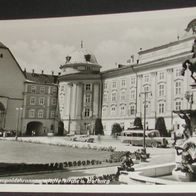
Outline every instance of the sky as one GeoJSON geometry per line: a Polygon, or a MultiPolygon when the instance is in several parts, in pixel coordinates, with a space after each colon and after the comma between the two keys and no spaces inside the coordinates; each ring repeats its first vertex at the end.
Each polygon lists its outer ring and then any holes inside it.
{"type": "Polygon", "coordinates": [[[180,36],[180,40],[188,35],[184,30],[190,21],[196,18],[196,7],[191,8],[175,9],[158,11],[138,12],[90,16],[70,17],[39,19],[13,20],[0,20],[0,41],[9,48],[22,68],[30,72],[33,68],[38,74],[42,69],[46,73],[51,73],[52,70],[56,73],[60,71],[59,66],[64,64],[66,56],[71,54],[74,51],[80,49],[81,41],[83,41],[84,48],[89,50],[96,56],[98,63],[102,66],[102,70],[112,69],[117,67],[117,64],[125,64],[131,55],[137,56],[137,53],[141,47],[143,50],[169,43],[177,40],[177,36],[180,36]]]}

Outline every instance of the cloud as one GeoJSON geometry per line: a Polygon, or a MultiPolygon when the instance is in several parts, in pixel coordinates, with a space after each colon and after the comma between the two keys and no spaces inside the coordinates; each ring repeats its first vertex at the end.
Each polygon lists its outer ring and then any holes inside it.
{"type": "Polygon", "coordinates": [[[149,27],[144,28],[140,27],[141,28],[130,28],[123,32],[120,38],[122,41],[127,42],[128,42],[133,45],[137,48],[148,46],[148,48],[151,47],[157,46],[161,44],[167,43],[176,39],[178,34],[176,29],[171,29],[147,28],[149,27]]]}
{"type": "Polygon", "coordinates": [[[110,69],[116,67],[116,62],[117,64],[121,63],[125,63],[127,59],[130,56],[133,49],[130,44],[123,41],[110,40],[106,40],[101,42],[97,45],[97,46],[94,51],[94,53],[97,58],[98,62],[102,65],[103,65],[103,70],[108,69],[110,69]],[[101,58],[102,60],[104,56],[104,61],[101,61],[101,58]]]}
{"type": "Polygon", "coordinates": [[[35,71],[40,72],[42,69],[48,72],[54,71],[59,72],[59,65],[64,63],[65,57],[72,52],[75,48],[72,46],[66,46],[62,44],[57,44],[51,43],[47,41],[42,41],[32,40],[31,42],[19,41],[18,41],[14,44],[10,46],[9,47],[18,61],[22,68],[27,68],[25,69],[30,70],[35,69],[35,71]]]}

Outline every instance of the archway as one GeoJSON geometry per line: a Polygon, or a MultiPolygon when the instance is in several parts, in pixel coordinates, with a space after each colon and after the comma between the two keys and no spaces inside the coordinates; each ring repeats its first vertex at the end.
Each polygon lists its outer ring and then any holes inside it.
{"type": "Polygon", "coordinates": [[[59,136],[63,136],[64,134],[64,123],[61,121],[59,121],[58,126],[58,134],[59,136]]]}
{"type": "Polygon", "coordinates": [[[5,113],[5,109],[4,105],[0,102],[0,128],[1,130],[4,126],[5,113]]]}
{"type": "Polygon", "coordinates": [[[34,136],[42,135],[43,125],[44,124],[38,121],[31,121],[33,122],[29,122],[27,125],[26,131],[26,135],[29,136],[36,135],[34,136]]]}

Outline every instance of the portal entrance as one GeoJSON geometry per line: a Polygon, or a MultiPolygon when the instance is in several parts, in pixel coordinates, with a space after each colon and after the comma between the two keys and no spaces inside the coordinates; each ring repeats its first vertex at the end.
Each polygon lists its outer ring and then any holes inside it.
{"type": "Polygon", "coordinates": [[[31,121],[33,122],[29,122],[27,125],[26,134],[28,136],[35,136],[42,135],[43,125],[44,124],[38,121],[31,121]]]}
{"type": "Polygon", "coordinates": [[[5,109],[4,105],[0,102],[0,129],[4,128],[5,116],[5,109]]]}

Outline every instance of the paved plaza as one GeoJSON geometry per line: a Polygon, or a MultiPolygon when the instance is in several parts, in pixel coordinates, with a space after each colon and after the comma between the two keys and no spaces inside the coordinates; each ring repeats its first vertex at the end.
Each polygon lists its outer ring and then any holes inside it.
{"type": "MultiPolygon", "coordinates": [[[[25,138],[20,138],[16,141],[12,138],[2,138],[0,141],[0,149],[6,149],[5,153],[1,153],[0,158],[2,162],[9,162],[42,163],[57,162],[77,160],[88,160],[96,159],[103,160],[110,157],[111,152],[105,151],[96,151],[96,150],[80,148],[86,145],[96,146],[98,147],[103,146],[107,147],[111,146],[116,148],[116,150],[130,151],[133,152],[139,148],[143,147],[137,147],[122,143],[120,139],[116,139],[108,137],[102,137],[101,140],[96,140],[96,142],[91,144],[80,142],[72,142],[69,138],[61,137],[23,137],[25,138]],[[70,147],[65,145],[71,145],[75,146],[76,144],[79,148],[70,147]],[[61,146],[57,146],[57,144],[61,144],[61,146]],[[31,143],[28,142],[31,141],[31,143]]],[[[101,165],[95,168],[77,169],[70,169],[67,171],[56,171],[27,174],[22,174],[17,177],[26,178],[36,179],[45,178],[66,178],[73,177],[99,175],[108,174],[112,174],[116,173],[116,166],[112,165],[108,167],[101,165]]],[[[147,148],[147,152],[150,153],[150,159],[146,162],[142,162],[138,164],[135,164],[135,168],[145,167],[151,165],[155,165],[174,162],[175,156],[175,152],[174,148],[170,147],[171,148],[147,148]]],[[[4,178],[3,176],[0,178],[4,178]]]]}

